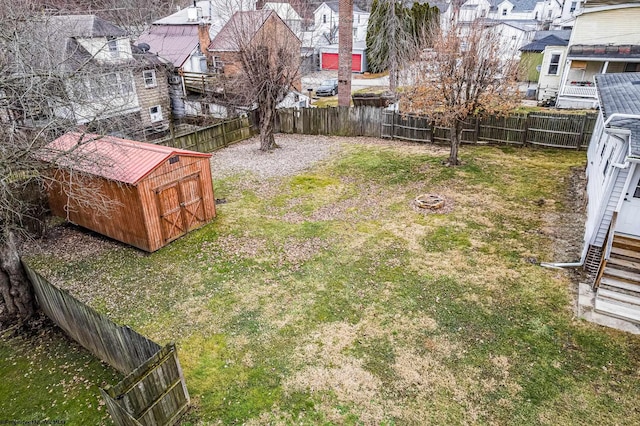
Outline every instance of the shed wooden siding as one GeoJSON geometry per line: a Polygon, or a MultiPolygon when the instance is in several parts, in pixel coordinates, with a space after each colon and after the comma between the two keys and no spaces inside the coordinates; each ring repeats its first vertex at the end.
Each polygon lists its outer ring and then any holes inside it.
{"type": "MultiPolygon", "coordinates": [[[[119,241],[127,243],[144,250],[148,250],[148,241],[144,215],[139,201],[138,189],[134,186],[113,181],[98,177],[92,177],[91,182],[96,185],[96,191],[116,204],[107,214],[101,213],[95,208],[90,206],[80,206],[74,198],[69,199],[63,191],[60,182],[54,183],[49,189],[49,207],[54,215],[67,219],[71,222],[119,241]],[[66,209],[67,205],[69,210],[68,217],[66,209]]],[[[55,181],[68,181],[68,172],[63,170],[57,170],[58,177],[55,181]]]]}

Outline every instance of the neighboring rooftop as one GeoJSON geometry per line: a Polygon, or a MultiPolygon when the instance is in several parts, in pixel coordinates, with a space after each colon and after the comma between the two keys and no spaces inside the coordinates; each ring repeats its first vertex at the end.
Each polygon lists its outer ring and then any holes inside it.
{"type": "Polygon", "coordinates": [[[638,118],[613,118],[608,127],[617,127],[631,130],[630,142],[632,155],[636,157],[640,157],[640,73],[617,73],[615,74],[600,74],[595,77],[601,111],[605,121],[610,118],[615,114],[625,114],[638,116],[638,118]]]}
{"type": "Polygon", "coordinates": [[[569,49],[568,56],[576,58],[577,57],[613,58],[640,58],[640,45],[572,45],[569,49]]]}
{"type": "Polygon", "coordinates": [[[98,37],[122,37],[127,36],[126,31],[118,27],[113,24],[94,15],[62,15],[58,16],[51,16],[46,18],[47,20],[46,24],[54,31],[63,33],[67,37],[91,38],[98,37]]]}
{"type": "Polygon", "coordinates": [[[198,25],[157,25],[153,24],[139,38],[135,44],[145,43],[150,46],[150,52],[157,54],[171,62],[177,67],[182,66],[199,42],[198,35],[198,25]]]}
{"type": "Polygon", "coordinates": [[[542,30],[538,31],[534,34],[533,41],[542,39],[548,36],[552,35],[562,40],[569,41],[571,34],[572,30],[571,29],[567,30],[542,30]]]}
{"type": "Polygon", "coordinates": [[[211,154],[195,152],[108,136],[70,132],[60,137],[49,144],[39,153],[42,160],[53,163],[59,167],[68,168],[90,174],[100,176],[107,179],[133,185],[137,184],[146,176],[172,156],[181,155],[196,157],[211,157],[211,154]]]}
{"type": "Polygon", "coordinates": [[[568,41],[559,38],[554,35],[550,35],[542,39],[536,40],[520,48],[520,51],[525,52],[543,52],[547,46],[568,46],[568,41]]]}
{"type": "Polygon", "coordinates": [[[277,17],[277,14],[271,10],[264,9],[262,10],[236,12],[213,39],[208,47],[209,51],[229,51],[233,52],[239,50],[240,44],[249,42],[272,14],[277,17]]]}
{"type": "MultiPolygon", "coordinates": [[[[339,2],[337,1],[327,1],[329,2],[324,2],[318,6],[318,8],[322,6],[322,4],[326,4],[331,10],[337,14],[339,13],[339,2]]],[[[370,13],[365,11],[360,8],[355,4],[353,6],[353,12],[358,13],[370,13]]]]}

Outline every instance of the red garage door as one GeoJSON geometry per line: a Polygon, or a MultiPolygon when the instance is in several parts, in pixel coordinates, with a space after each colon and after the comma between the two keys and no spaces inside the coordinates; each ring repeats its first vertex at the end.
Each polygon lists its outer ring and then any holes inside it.
{"type": "MultiPolygon", "coordinates": [[[[327,70],[338,70],[339,62],[339,57],[337,53],[322,53],[322,69],[327,70]]],[[[361,64],[362,65],[362,54],[352,54],[352,71],[357,72],[362,72],[361,64]]]]}
{"type": "Polygon", "coordinates": [[[361,66],[362,61],[361,60],[362,55],[360,54],[352,54],[352,71],[356,72],[360,72],[362,71],[361,66]]]}
{"type": "Polygon", "coordinates": [[[339,62],[338,55],[337,53],[322,53],[322,69],[327,70],[338,70],[338,66],[339,62]]]}

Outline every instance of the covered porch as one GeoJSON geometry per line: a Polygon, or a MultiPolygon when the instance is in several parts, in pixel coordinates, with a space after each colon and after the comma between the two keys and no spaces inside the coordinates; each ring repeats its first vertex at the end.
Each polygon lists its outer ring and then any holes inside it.
{"type": "Polygon", "coordinates": [[[576,45],[570,47],[559,90],[557,106],[561,108],[595,108],[598,102],[594,77],[599,74],[605,74],[631,72],[640,72],[640,45],[606,46],[588,46],[576,45]]]}

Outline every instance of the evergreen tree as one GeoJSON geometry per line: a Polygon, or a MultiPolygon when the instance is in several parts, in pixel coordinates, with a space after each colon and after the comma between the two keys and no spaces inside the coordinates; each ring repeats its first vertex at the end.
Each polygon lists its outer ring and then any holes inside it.
{"type": "Polygon", "coordinates": [[[375,73],[387,70],[415,50],[423,48],[428,42],[429,29],[434,25],[438,25],[439,12],[437,7],[432,7],[427,3],[421,4],[417,2],[410,7],[405,7],[401,2],[393,0],[373,0],[367,33],[367,60],[370,71],[375,73]]]}

